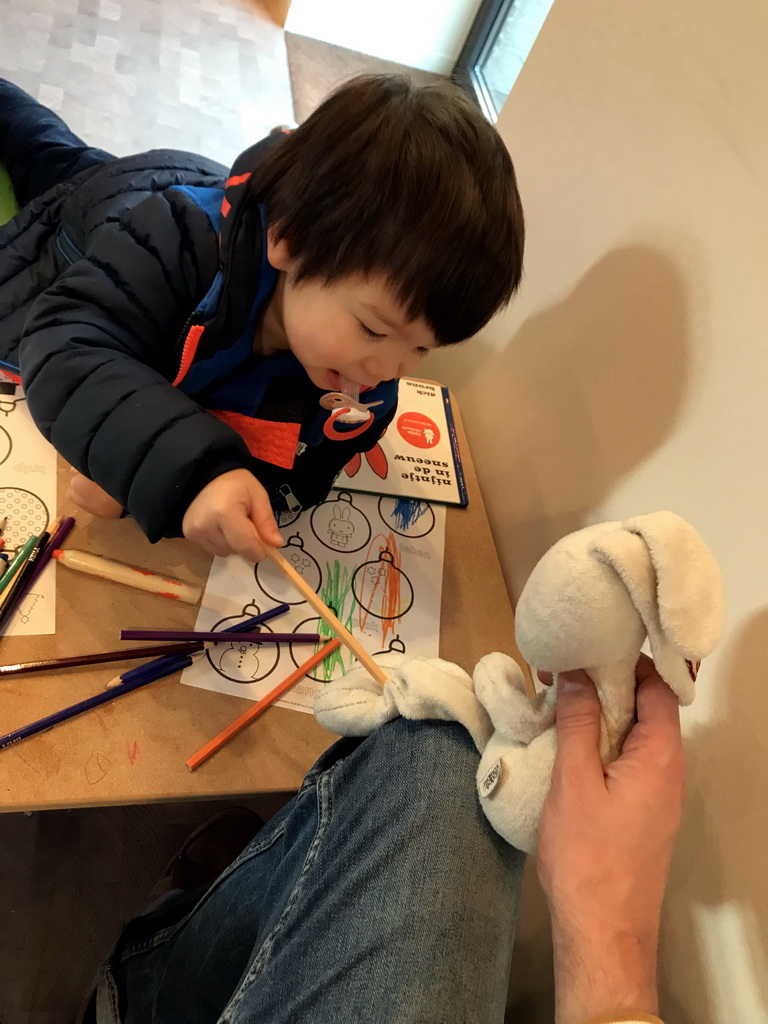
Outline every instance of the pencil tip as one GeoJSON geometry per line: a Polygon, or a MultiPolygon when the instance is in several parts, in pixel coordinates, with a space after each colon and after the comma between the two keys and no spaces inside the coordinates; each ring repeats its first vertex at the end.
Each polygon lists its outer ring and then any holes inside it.
{"type": "Polygon", "coordinates": [[[109,689],[121,685],[123,681],[122,676],[118,675],[109,680],[106,685],[104,689],[109,689]]]}

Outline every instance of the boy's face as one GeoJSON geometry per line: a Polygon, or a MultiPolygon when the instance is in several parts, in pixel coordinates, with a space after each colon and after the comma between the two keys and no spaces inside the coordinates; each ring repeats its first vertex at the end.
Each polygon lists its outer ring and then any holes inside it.
{"type": "Polygon", "coordinates": [[[340,390],[340,375],[364,388],[414,373],[423,358],[438,343],[424,320],[407,322],[405,313],[384,279],[350,276],[328,284],[313,278],[295,282],[290,258],[284,240],[276,243],[268,239],[268,257],[271,264],[282,272],[275,295],[277,305],[274,312],[289,347],[316,386],[327,391],[340,390]]]}

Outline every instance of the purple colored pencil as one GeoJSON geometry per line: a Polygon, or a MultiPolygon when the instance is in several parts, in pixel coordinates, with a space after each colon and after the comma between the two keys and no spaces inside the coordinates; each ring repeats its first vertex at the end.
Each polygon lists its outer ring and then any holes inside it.
{"type": "Polygon", "coordinates": [[[316,633],[259,633],[257,638],[250,638],[241,632],[221,631],[202,632],[190,631],[150,630],[121,630],[120,640],[156,640],[179,641],[193,640],[205,642],[222,643],[240,643],[245,642],[262,643],[295,643],[316,644],[325,639],[316,633]]]}
{"type": "Polygon", "coordinates": [[[72,517],[67,517],[61,523],[58,529],[48,543],[38,559],[34,570],[31,574],[25,589],[25,594],[32,587],[52,557],[53,551],[57,549],[72,530],[75,524],[75,519],[72,517]]]}

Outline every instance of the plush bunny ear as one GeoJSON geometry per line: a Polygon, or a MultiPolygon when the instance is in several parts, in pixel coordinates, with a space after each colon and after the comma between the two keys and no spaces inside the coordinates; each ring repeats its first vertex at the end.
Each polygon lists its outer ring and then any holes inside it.
{"type": "Polygon", "coordinates": [[[712,555],[695,529],[682,518],[671,512],[658,512],[624,521],[620,530],[597,539],[590,548],[596,557],[613,568],[622,580],[647,630],[653,658],[661,675],[674,691],[683,705],[691,703],[695,695],[694,685],[699,661],[713,650],[722,632],[724,616],[723,586],[720,571],[712,555]]]}

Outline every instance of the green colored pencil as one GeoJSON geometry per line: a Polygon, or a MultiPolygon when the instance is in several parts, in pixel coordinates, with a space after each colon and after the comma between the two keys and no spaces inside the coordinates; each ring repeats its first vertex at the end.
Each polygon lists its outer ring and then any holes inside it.
{"type": "Polygon", "coordinates": [[[37,536],[31,536],[26,542],[15,558],[10,564],[0,580],[0,592],[1,594],[12,580],[16,572],[27,560],[38,540],[37,536]]]}

